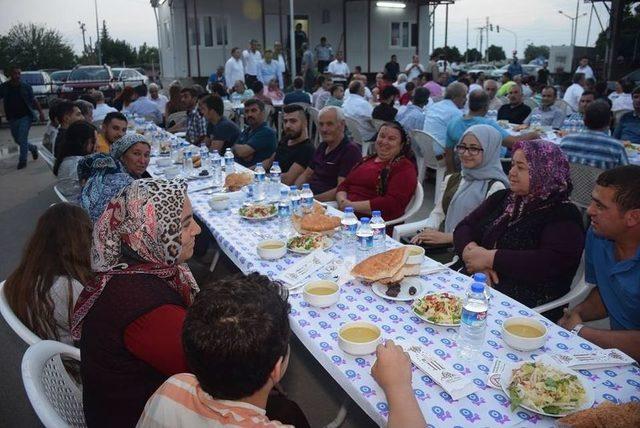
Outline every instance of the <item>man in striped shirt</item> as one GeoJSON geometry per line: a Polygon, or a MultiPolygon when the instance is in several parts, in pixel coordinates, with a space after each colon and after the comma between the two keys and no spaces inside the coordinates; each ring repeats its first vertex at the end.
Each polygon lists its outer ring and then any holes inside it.
{"type": "Polygon", "coordinates": [[[586,108],[584,116],[585,131],[575,134],[571,134],[563,138],[560,146],[570,163],[577,163],[605,170],[629,164],[625,149],[621,142],[609,136],[608,132],[611,118],[610,106],[604,101],[595,101],[586,108]]]}

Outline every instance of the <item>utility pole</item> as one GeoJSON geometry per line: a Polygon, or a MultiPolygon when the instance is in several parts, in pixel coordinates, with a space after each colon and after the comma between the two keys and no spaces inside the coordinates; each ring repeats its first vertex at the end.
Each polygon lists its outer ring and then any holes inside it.
{"type": "Polygon", "coordinates": [[[86,29],[85,23],[78,21],[78,23],[82,33],[83,45],[83,54],[86,54],[87,50],[86,41],[85,35],[86,29]]]}
{"type": "Polygon", "coordinates": [[[467,16],[466,21],[466,42],[465,59],[465,63],[468,62],[469,41],[469,19],[467,16]]]}
{"type": "Polygon", "coordinates": [[[487,61],[490,61],[489,54],[489,26],[490,26],[489,22],[489,18],[487,15],[486,20],[486,43],[487,49],[486,53],[487,61]]]}
{"type": "Polygon", "coordinates": [[[96,23],[96,31],[97,35],[96,44],[96,48],[97,58],[98,64],[102,64],[102,60],[100,44],[99,25],[98,15],[97,0],[94,0],[95,13],[96,23]]]}

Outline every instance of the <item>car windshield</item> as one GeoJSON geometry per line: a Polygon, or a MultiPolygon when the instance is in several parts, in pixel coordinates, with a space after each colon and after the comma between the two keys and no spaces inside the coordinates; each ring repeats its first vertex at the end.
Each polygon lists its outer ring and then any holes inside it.
{"type": "Polygon", "coordinates": [[[115,78],[120,78],[121,73],[125,70],[121,68],[112,68],[112,72],[115,78]]]}
{"type": "Polygon", "coordinates": [[[30,85],[43,85],[44,83],[44,79],[42,74],[37,72],[33,73],[26,72],[22,72],[21,75],[21,80],[26,83],[30,85]]]}
{"type": "Polygon", "coordinates": [[[51,73],[50,75],[53,81],[65,81],[68,77],[71,71],[65,70],[61,71],[56,71],[51,73]]]}
{"type": "Polygon", "coordinates": [[[84,67],[73,70],[68,77],[68,81],[100,80],[109,80],[109,74],[107,69],[103,67],[84,67]]]}

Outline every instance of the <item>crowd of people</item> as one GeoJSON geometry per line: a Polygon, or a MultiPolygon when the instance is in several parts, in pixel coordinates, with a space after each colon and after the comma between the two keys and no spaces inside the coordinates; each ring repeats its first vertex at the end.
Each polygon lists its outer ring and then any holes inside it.
{"type": "MultiPolygon", "coordinates": [[[[453,248],[463,273],[486,273],[491,286],[532,308],[566,295],[583,256],[587,282],[595,285],[586,300],[572,309],[562,308],[545,313],[551,320],[600,346],[617,348],[640,360],[640,199],[640,166],[630,165],[622,140],[640,144],[640,90],[620,81],[620,91],[602,96],[588,86],[594,74],[583,60],[564,96],[567,110],[557,101],[557,88],[513,74],[522,68],[515,59],[500,83],[480,75],[441,73],[433,56],[425,68],[417,55],[403,69],[393,55],[371,87],[357,66],[352,74],[340,51],[335,53],[324,37],[314,51],[300,35],[300,76],[294,76],[290,90],[284,88],[285,69],[281,45],[262,53],[255,39],[245,51],[234,48],[227,63],[212,75],[207,88],[171,83],[166,98],[155,85],[126,88],[108,106],[99,90],[78,101],[59,100],[50,107],[46,141],[54,154],[58,189],[70,202],[52,205],[41,217],[16,270],[6,279],[5,294],[16,315],[37,335],[80,347],[84,410],[88,426],[180,426],[216,423],[220,426],[309,426],[299,407],[279,393],[277,385],[286,372],[290,351],[287,295],[280,285],[261,275],[235,276],[198,284],[186,263],[192,257],[201,228],[193,213],[185,181],[153,179],[147,171],[152,146],[147,137],[127,130],[134,113],[173,132],[184,132],[187,142],[223,154],[230,149],[238,163],[252,169],[260,164],[268,171],[276,161],[282,170],[281,182],[292,187],[309,184],[317,201],[334,201],[340,210],[350,207],[361,217],[379,210],[386,221],[402,217],[419,184],[410,134],[417,129],[433,136],[436,159],[448,169],[438,198],[421,231],[407,240],[430,249],[453,248]],[[570,162],[601,169],[587,213],[591,220],[586,232],[582,214],[571,201],[570,162]],[[279,141],[266,105],[282,102],[282,134],[279,141]],[[347,128],[347,121],[354,121],[363,140],[372,142],[372,152],[364,153],[347,128]],[[559,145],[543,139],[539,126],[553,127],[563,139],[559,145]],[[584,322],[609,317],[612,331],[583,326],[584,322]],[[234,119],[234,102],[242,102],[243,130],[234,119]],[[508,133],[498,120],[521,125],[519,134],[508,133]],[[613,124],[615,105],[632,107],[613,124]],[[309,127],[308,105],[318,109],[317,123],[309,127]],[[317,147],[308,131],[320,133],[317,147]],[[312,89],[308,77],[319,72],[312,89]],[[533,110],[524,99],[538,100],[533,110]],[[505,170],[503,158],[511,158],[505,170]]],[[[398,346],[389,341],[378,347],[372,375],[385,392],[389,407],[389,427],[425,426],[411,386],[411,362],[398,346]]],[[[0,87],[16,142],[21,146],[18,168],[25,168],[29,151],[38,156],[26,139],[33,109],[40,109],[14,67],[10,81],[0,87]]]]}

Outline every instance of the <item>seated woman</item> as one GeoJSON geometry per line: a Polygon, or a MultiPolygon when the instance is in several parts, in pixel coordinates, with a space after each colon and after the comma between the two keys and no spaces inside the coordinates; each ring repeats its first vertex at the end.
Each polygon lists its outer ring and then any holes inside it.
{"type": "Polygon", "coordinates": [[[284,94],[279,87],[277,79],[274,78],[269,81],[267,87],[265,95],[272,101],[284,101],[284,94]]]}
{"type": "Polygon", "coordinates": [[[83,288],[93,277],[90,260],[92,223],[86,213],[77,205],[66,203],[58,203],[49,207],[39,219],[35,230],[26,246],[21,260],[16,269],[7,279],[4,286],[4,291],[9,305],[18,318],[35,334],[42,339],[54,340],[73,345],[70,330],[72,309],[83,288]]]}
{"type": "Polygon", "coordinates": [[[122,163],[126,171],[135,179],[152,177],[146,170],[149,164],[151,148],[150,143],[146,141],[145,136],[135,133],[125,135],[114,142],[111,148],[111,156],[122,163]]]}
{"type": "Polygon", "coordinates": [[[384,219],[388,221],[402,216],[415,191],[417,184],[417,173],[415,165],[409,158],[411,151],[406,134],[401,125],[396,122],[389,122],[381,126],[375,144],[375,154],[367,157],[354,167],[344,180],[337,187],[336,200],[341,210],[349,206],[353,208],[356,213],[362,216],[370,216],[373,210],[380,210],[384,219]]]}
{"type": "MultiPolygon", "coordinates": [[[[559,147],[549,141],[533,140],[516,143],[513,147],[512,167],[509,172],[510,190],[498,191],[458,224],[454,232],[454,242],[457,253],[461,255],[468,273],[485,272],[497,289],[529,307],[535,307],[558,298],[567,293],[581,258],[584,244],[584,231],[580,212],[568,199],[572,189],[568,162],[559,147]]],[[[557,319],[563,314],[560,308],[559,313],[547,314],[552,319],[557,319]]]]}
{"type": "Polygon", "coordinates": [[[342,107],[344,100],[345,91],[343,85],[336,84],[331,87],[330,92],[330,96],[325,105],[325,106],[329,106],[342,107]]]}
{"type": "Polygon", "coordinates": [[[463,135],[456,149],[461,160],[462,172],[449,175],[444,178],[440,197],[431,213],[425,222],[425,228],[411,239],[412,244],[424,244],[426,248],[441,247],[451,247],[453,243],[453,232],[458,223],[474,210],[489,196],[498,191],[507,188],[509,184],[508,177],[504,174],[500,161],[500,154],[502,138],[501,134],[491,126],[485,125],[476,125],[469,128],[463,135]]]}
{"type": "Polygon", "coordinates": [[[67,129],[65,138],[60,145],[57,158],[53,168],[53,172],[57,177],[57,189],[71,202],[77,202],[79,198],[81,189],[77,172],[77,166],[79,161],[86,155],[93,153],[97,138],[97,130],[92,124],[83,120],[75,122],[67,129]]]}
{"type": "Polygon", "coordinates": [[[134,180],[124,169],[121,163],[115,160],[112,156],[99,153],[95,153],[81,159],[77,166],[78,175],[82,189],[80,196],[80,205],[88,212],[92,222],[95,223],[100,216],[104,211],[109,201],[134,180]]]}

